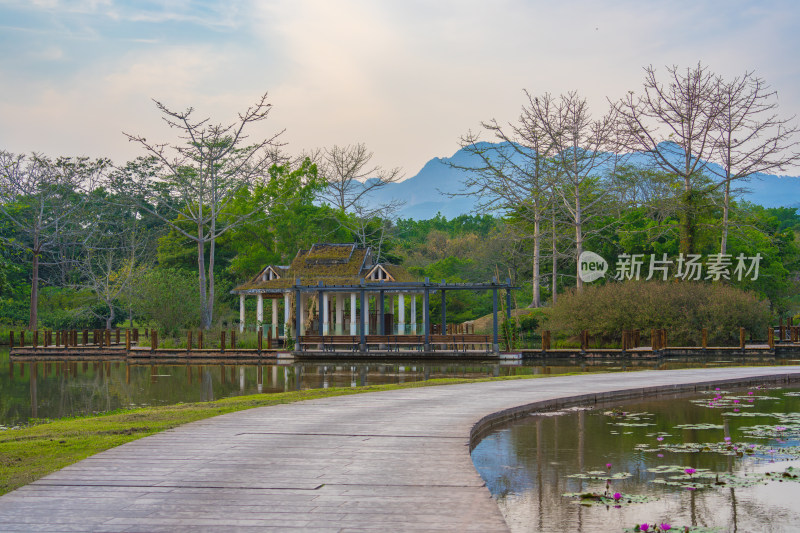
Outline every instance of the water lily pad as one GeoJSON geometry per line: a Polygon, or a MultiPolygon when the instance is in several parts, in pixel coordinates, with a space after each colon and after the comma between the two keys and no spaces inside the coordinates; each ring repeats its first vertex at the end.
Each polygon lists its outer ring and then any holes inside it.
{"type": "MultiPolygon", "coordinates": [[[[659,466],[648,468],[647,471],[653,473],[684,473],[687,466],[683,465],[659,465],[659,466]]],[[[698,468],[700,469],[695,469],[695,473],[711,472],[707,469],[698,468]]]]}
{"type": "Polygon", "coordinates": [[[724,426],[720,424],[702,423],[697,424],[682,424],[674,426],[676,430],[677,429],[691,429],[698,430],[719,429],[723,429],[724,426]]]}
{"type": "Polygon", "coordinates": [[[563,493],[562,497],[573,498],[573,503],[590,506],[597,505],[611,506],[620,507],[625,505],[650,502],[658,500],[658,498],[651,496],[620,493],[620,499],[615,499],[612,495],[608,495],[604,493],[586,492],[580,493],[563,493]]]}
{"type": "Polygon", "coordinates": [[[628,472],[615,472],[614,474],[604,471],[591,471],[589,472],[569,475],[566,477],[590,480],[624,479],[628,478],[632,476],[632,474],[628,472]]]}

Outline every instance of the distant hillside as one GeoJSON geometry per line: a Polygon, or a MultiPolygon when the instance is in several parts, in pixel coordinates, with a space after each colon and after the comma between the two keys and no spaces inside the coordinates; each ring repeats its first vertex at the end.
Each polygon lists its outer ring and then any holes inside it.
{"type": "MultiPolygon", "coordinates": [[[[372,197],[376,203],[382,203],[394,199],[401,199],[406,202],[400,213],[401,218],[428,219],[440,212],[449,219],[459,215],[474,212],[477,198],[473,196],[458,196],[451,198],[445,194],[465,192],[463,183],[465,176],[464,171],[453,168],[452,164],[466,166],[476,163],[475,157],[461,149],[449,158],[433,158],[415,175],[401,182],[388,185],[378,190],[372,197]]],[[[748,189],[741,195],[744,200],[767,207],[800,207],[800,177],[766,175],[761,173],[745,183],[739,182],[735,187],[748,189]]],[[[635,165],[645,165],[645,157],[641,154],[632,154],[631,163],[635,165]]],[[[720,168],[713,164],[709,164],[710,168],[720,168]]]]}

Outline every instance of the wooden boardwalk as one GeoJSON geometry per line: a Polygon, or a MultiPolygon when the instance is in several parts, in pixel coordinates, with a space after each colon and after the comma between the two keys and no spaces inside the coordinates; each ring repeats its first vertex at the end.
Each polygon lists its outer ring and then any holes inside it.
{"type": "Polygon", "coordinates": [[[618,373],[503,381],[408,389],[337,397],[249,410],[200,421],[120,446],[75,464],[0,498],[0,531],[91,531],[95,532],[258,531],[366,532],[371,531],[508,531],[502,515],[472,465],[469,454],[472,437],[498,423],[538,408],[637,397],[647,394],[671,394],[722,385],[800,381],[800,366],[634,372],[621,379],[618,373]]]}

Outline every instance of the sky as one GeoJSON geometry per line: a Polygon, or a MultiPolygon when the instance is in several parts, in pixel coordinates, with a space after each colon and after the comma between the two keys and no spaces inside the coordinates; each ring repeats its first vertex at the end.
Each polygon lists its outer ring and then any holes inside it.
{"type": "Polygon", "coordinates": [[[721,76],[732,77],[753,70],[778,92],[781,116],[800,115],[800,3],[793,1],[674,1],[391,0],[0,0],[0,148],[13,152],[107,157],[120,164],[145,153],[122,132],[144,135],[149,141],[178,142],[177,134],[165,125],[152,99],[178,110],[192,107],[196,116],[227,125],[266,92],[272,107],[269,119],[250,131],[253,141],[280,132],[285,151],[293,155],[318,148],[364,142],[374,154],[373,162],[387,168],[400,167],[406,177],[414,176],[431,157],[450,157],[459,147],[459,138],[485,121],[515,122],[524,101],[523,89],[535,94],[576,91],[587,99],[596,117],[605,112],[609,101],[641,88],[647,64],[664,73],[666,65],[689,67],[700,61],[721,76]]]}

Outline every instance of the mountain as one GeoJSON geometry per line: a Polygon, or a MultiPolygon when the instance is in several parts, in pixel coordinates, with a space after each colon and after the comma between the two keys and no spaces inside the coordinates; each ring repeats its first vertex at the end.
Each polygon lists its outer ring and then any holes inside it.
{"type": "MultiPolygon", "coordinates": [[[[464,187],[465,172],[452,166],[474,166],[478,164],[477,157],[461,149],[448,158],[434,158],[427,162],[416,175],[398,183],[393,183],[379,189],[371,195],[372,202],[383,203],[395,199],[405,200],[405,204],[398,213],[401,218],[426,219],[432,218],[438,212],[449,219],[464,214],[475,212],[477,198],[474,190],[469,190],[464,187]],[[462,193],[472,193],[467,196],[447,196],[462,193]]],[[[747,201],[767,207],[800,207],[800,177],[758,174],[746,182],[738,182],[735,187],[743,190],[738,196],[747,201]]],[[[631,154],[629,162],[635,166],[645,166],[647,157],[643,154],[631,154]]],[[[713,163],[709,163],[707,168],[718,171],[720,167],[713,163]]]]}

